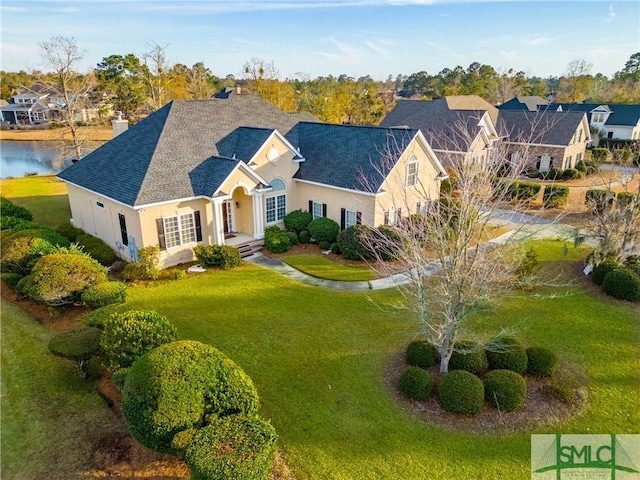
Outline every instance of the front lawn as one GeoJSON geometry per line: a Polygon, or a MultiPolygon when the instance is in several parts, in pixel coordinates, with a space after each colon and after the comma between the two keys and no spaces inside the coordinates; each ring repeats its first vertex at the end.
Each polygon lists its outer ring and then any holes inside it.
{"type": "Polygon", "coordinates": [[[371,269],[363,262],[352,262],[357,265],[349,265],[333,261],[319,254],[290,254],[292,255],[282,255],[281,260],[293,267],[303,272],[318,278],[342,281],[368,281],[374,279],[375,275],[371,269]]]}
{"type": "MultiPolygon", "coordinates": [[[[263,403],[263,415],[271,419],[281,438],[281,446],[297,477],[332,479],[387,478],[417,479],[422,478],[526,478],[529,474],[530,433],[507,436],[484,436],[449,432],[423,424],[396,405],[384,382],[384,371],[393,355],[402,349],[416,333],[416,325],[379,307],[397,298],[394,291],[363,293],[334,291],[298,284],[264,269],[247,264],[230,271],[210,271],[181,281],[131,289],[129,302],[139,307],[152,306],[176,324],[181,338],[200,340],[220,348],[247,371],[258,387],[263,403]]],[[[485,325],[489,332],[512,323],[521,325],[521,337],[526,344],[546,346],[556,351],[563,360],[583,366],[589,383],[590,399],[584,414],[562,425],[543,428],[536,433],[632,433],[640,420],[636,399],[640,396],[638,360],[638,338],[640,313],[630,305],[600,301],[577,287],[557,288],[557,297],[538,298],[526,293],[505,301],[485,325]]],[[[544,255],[562,259],[561,242],[547,243],[544,255]]]]}
{"type": "Polygon", "coordinates": [[[71,217],[66,184],[59,180],[53,175],[40,175],[21,178],[3,179],[1,183],[2,187],[2,195],[16,204],[26,208],[32,212],[35,222],[51,227],[55,227],[64,223],[68,223],[71,217]]]}

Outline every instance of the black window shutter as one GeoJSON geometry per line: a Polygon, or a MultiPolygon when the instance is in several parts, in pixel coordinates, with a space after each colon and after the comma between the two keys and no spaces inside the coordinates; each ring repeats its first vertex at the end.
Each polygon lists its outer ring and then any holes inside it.
{"type": "Polygon", "coordinates": [[[127,245],[128,247],[128,236],[125,216],[122,214],[118,214],[120,228],[122,241],[123,245],[127,245]]]}
{"type": "Polygon", "coordinates": [[[202,241],[202,233],[201,224],[200,211],[195,211],[194,214],[195,231],[196,235],[196,239],[198,242],[202,241]]]}
{"type": "Polygon", "coordinates": [[[418,202],[416,208],[416,212],[417,214],[421,214],[422,212],[421,205],[422,207],[421,202],[418,202]]]}
{"type": "Polygon", "coordinates": [[[309,200],[309,214],[310,212],[313,216],[313,201],[311,200],[309,200]]]}
{"type": "Polygon", "coordinates": [[[400,222],[402,217],[402,209],[400,208],[399,207],[396,211],[396,217],[395,222],[397,226],[400,222]]]}
{"type": "Polygon", "coordinates": [[[346,223],[345,220],[346,214],[346,210],[345,208],[341,208],[341,227],[340,225],[341,230],[344,230],[345,228],[346,223]]]}
{"type": "Polygon", "coordinates": [[[362,213],[360,212],[356,212],[356,224],[359,225],[362,223],[362,213]]]}
{"type": "Polygon", "coordinates": [[[384,225],[388,225],[389,223],[390,218],[389,211],[385,211],[384,214],[384,225]]]}
{"type": "Polygon", "coordinates": [[[323,202],[322,207],[322,216],[325,217],[327,216],[327,204],[324,204],[323,202]]]}
{"type": "Polygon", "coordinates": [[[161,250],[166,250],[165,234],[164,229],[163,219],[159,217],[156,221],[157,230],[158,236],[158,240],[159,246],[161,250]]]}

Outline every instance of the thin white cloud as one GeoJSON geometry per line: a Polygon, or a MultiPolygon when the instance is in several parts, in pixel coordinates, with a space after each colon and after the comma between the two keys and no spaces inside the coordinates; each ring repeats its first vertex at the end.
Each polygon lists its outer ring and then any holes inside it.
{"type": "Polygon", "coordinates": [[[391,54],[388,50],[384,48],[379,44],[380,42],[367,41],[363,42],[372,50],[379,55],[383,56],[384,57],[389,57],[391,54]]]}
{"type": "Polygon", "coordinates": [[[548,43],[551,39],[551,37],[545,34],[541,35],[537,35],[523,40],[524,45],[533,46],[542,45],[548,43]]]}
{"type": "Polygon", "coordinates": [[[348,44],[339,41],[332,37],[329,38],[330,42],[333,43],[344,56],[354,58],[359,55],[359,51],[354,47],[348,44]]]}
{"type": "Polygon", "coordinates": [[[611,23],[615,18],[616,17],[616,13],[615,13],[613,4],[612,2],[609,6],[609,13],[606,18],[605,20],[607,23],[611,23]]]}

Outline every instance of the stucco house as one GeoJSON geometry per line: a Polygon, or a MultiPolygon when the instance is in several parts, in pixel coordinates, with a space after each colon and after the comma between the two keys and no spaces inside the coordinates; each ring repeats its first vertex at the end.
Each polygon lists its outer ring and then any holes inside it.
{"type": "Polygon", "coordinates": [[[512,103],[510,107],[498,109],[478,96],[450,96],[431,101],[400,101],[381,123],[381,126],[403,126],[420,129],[444,164],[465,161],[482,160],[500,139],[505,145],[505,160],[524,168],[533,167],[545,172],[552,168],[565,169],[574,167],[577,162],[583,158],[586,146],[591,139],[586,116],[580,112],[570,112],[549,108],[538,109],[544,100],[539,97],[523,97],[512,103]]]}
{"type": "Polygon", "coordinates": [[[309,210],[313,215],[331,217],[344,228],[357,223],[376,226],[427,207],[423,203],[437,199],[441,179],[447,177],[444,169],[423,135],[417,130],[323,124],[307,114],[285,113],[254,95],[227,92],[214,99],[171,102],[59,174],[67,184],[73,224],[98,237],[117,250],[124,260],[136,261],[138,248],[159,244],[161,267],[193,261],[193,247],[199,244],[234,244],[240,246],[263,239],[266,226],[280,225],[288,212],[298,209],[309,210]]]}
{"type": "Polygon", "coordinates": [[[445,166],[464,160],[470,161],[481,160],[486,157],[488,150],[498,138],[496,127],[498,112],[496,108],[478,96],[471,95],[467,96],[449,96],[436,100],[425,101],[411,100],[400,100],[380,123],[380,127],[419,129],[423,134],[445,166]]]}

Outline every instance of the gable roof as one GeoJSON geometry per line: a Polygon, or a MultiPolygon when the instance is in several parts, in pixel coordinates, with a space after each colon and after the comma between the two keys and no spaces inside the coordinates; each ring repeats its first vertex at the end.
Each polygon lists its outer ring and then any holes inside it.
{"type": "Polygon", "coordinates": [[[221,159],[225,159],[224,163],[250,160],[258,147],[261,139],[266,139],[275,128],[284,135],[297,123],[297,118],[282,111],[254,95],[244,94],[232,94],[224,98],[172,102],[102,146],[59,174],[61,179],[103,195],[130,206],[136,206],[196,196],[201,190],[203,183],[211,187],[211,179],[220,178],[220,169],[229,168],[215,164],[221,159]],[[192,175],[194,171],[209,178],[208,183],[192,175]]]}
{"type": "Polygon", "coordinates": [[[378,191],[388,174],[419,130],[414,129],[391,129],[376,127],[312,123],[302,122],[296,128],[299,140],[300,152],[305,158],[294,178],[348,189],[373,193],[378,191]]]}
{"type": "Polygon", "coordinates": [[[640,120],[640,105],[636,104],[618,104],[578,103],[560,103],[564,111],[581,111],[589,113],[589,120],[591,120],[591,111],[599,107],[603,107],[611,112],[604,125],[611,126],[624,126],[633,127],[637,125],[640,120]]]}
{"type": "MultiPolygon", "coordinates": [[[[566,146],[570,144],[573,137],[584,117],[584,112],[543,110],[536,112],[521,110],[501,110],[498,121],[498,130],[512,142],[520,142],[543,145],[559,145],[566,146]]],[[[588,131],[583,133],[588,136],[588,131]]]]}
{"type": "Polygon", "coordinates": [[[517,96],[502,104],[497,107],[500,110],[521,110],[536,111],[548,107],[550,103],[549,101],[539,96],[517,96]]]}
{"type": "Polygon", "coordinates": [[[405,127],[420,130],[434,149],[451,151],[466,152],[481,130],[479,123],[483,116],[488,110],[482,108],[478,109],[462,109],[463,106],[479,106],[490,107],[495,110],[497,118],[497,109],[478,97],[466,99],[465,96],[454,96],[431,101],[402,100],[398,102],[394,108],[380,123],[380,127],[405,127]]]}

